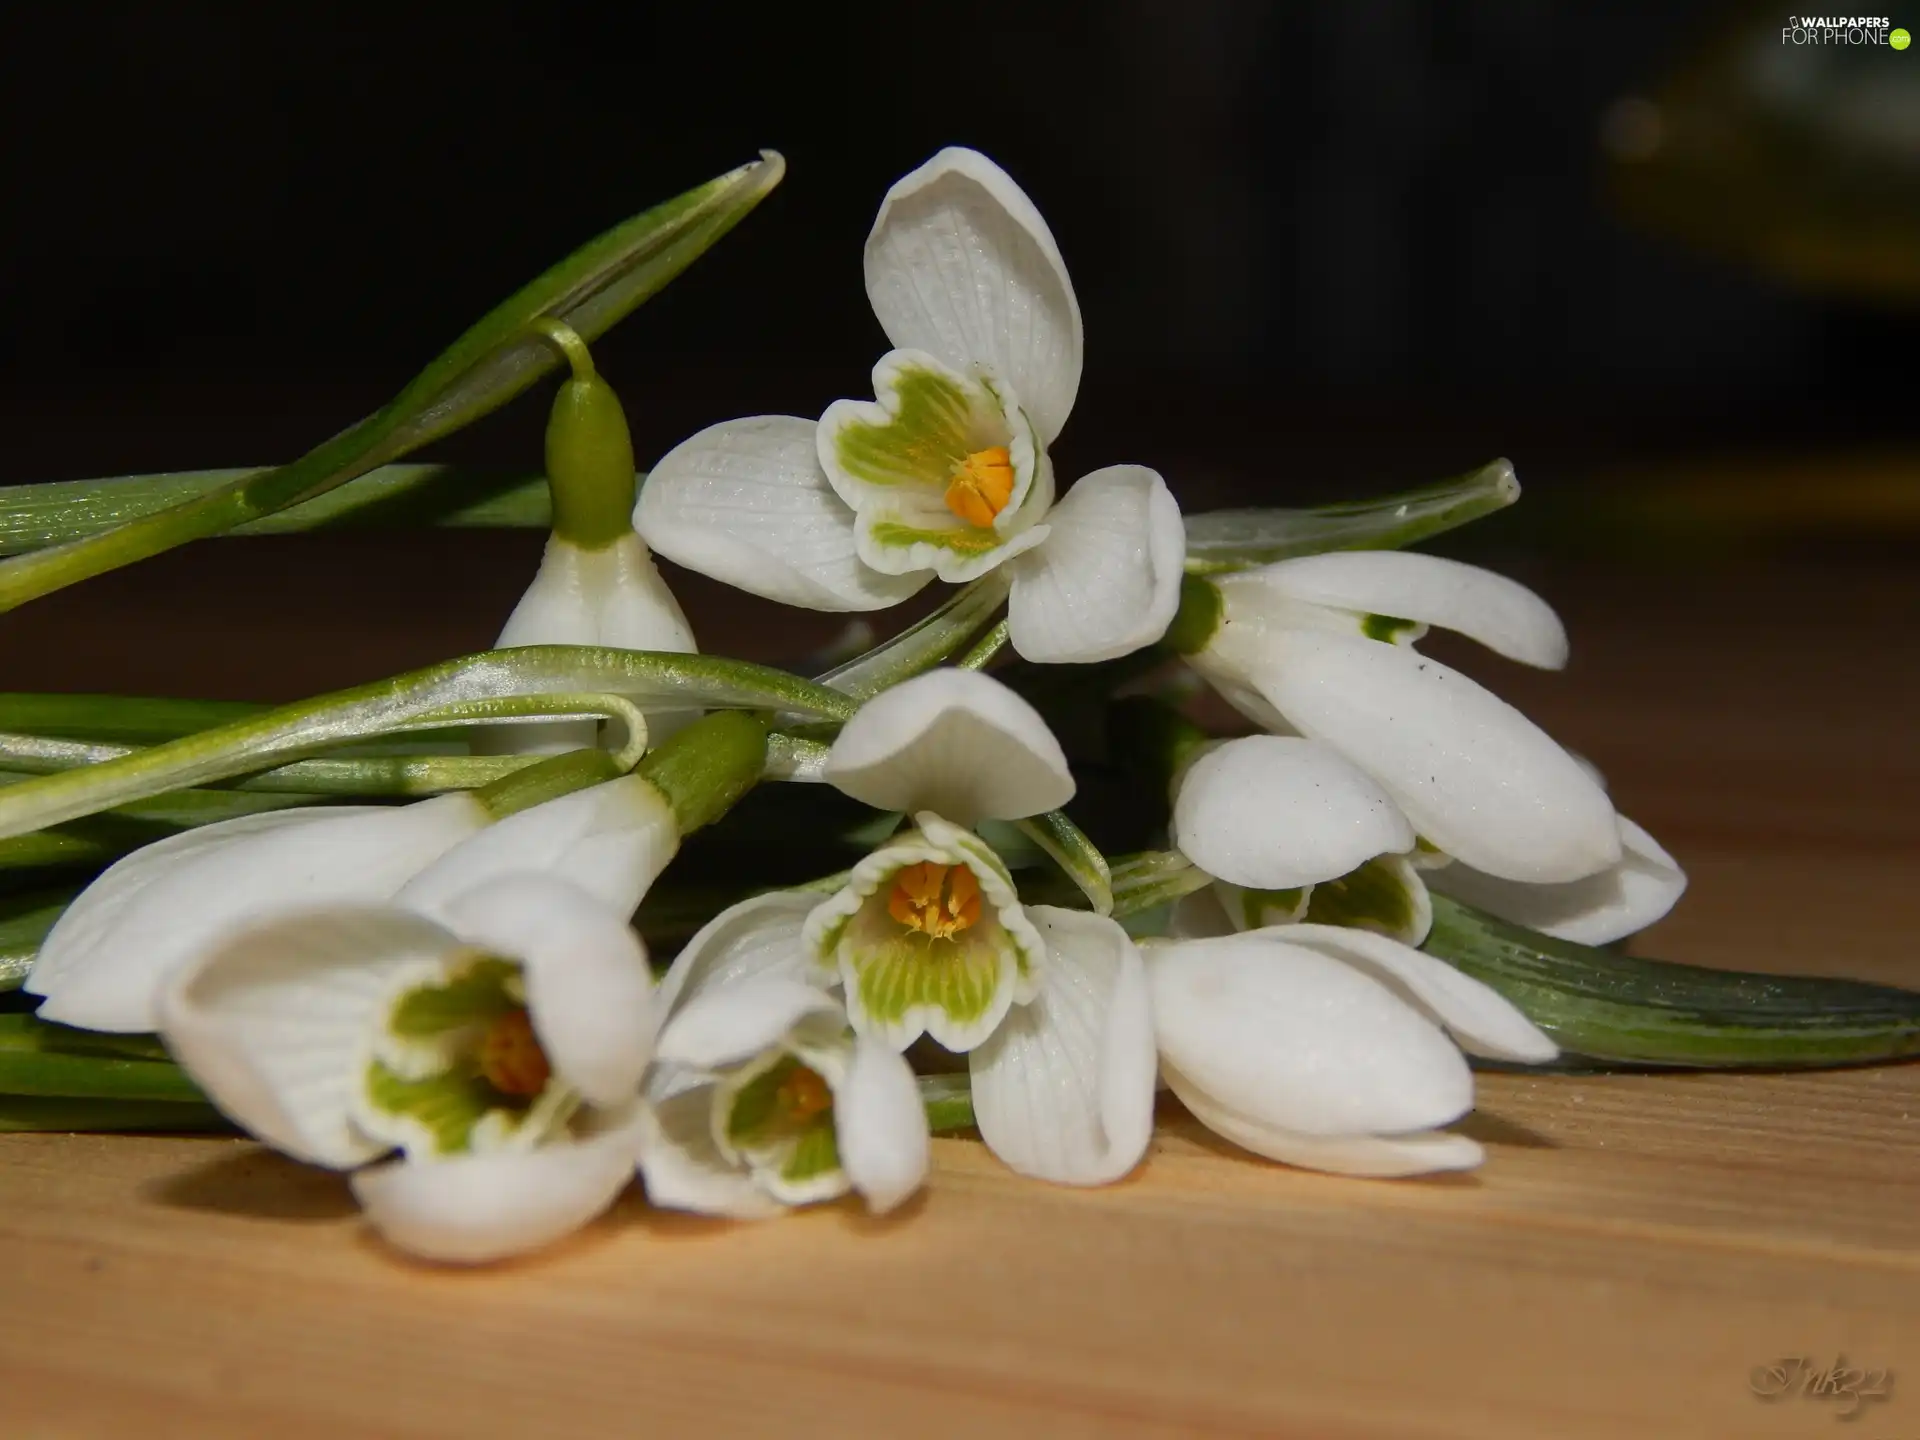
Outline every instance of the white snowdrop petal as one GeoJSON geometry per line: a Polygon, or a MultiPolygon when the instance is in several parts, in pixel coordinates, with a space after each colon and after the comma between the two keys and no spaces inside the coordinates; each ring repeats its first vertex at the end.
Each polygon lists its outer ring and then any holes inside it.
{"type": "Polygon", "coordinates": [[[1502,655],[1525,664],[1554,669],[1565,666],[1569,647],[1564,626],[1550,606],[1529,588],[1487,569],[1415,551],[1378,550],[1334,552],[1296,557],[1243,573],[1241,583],[1257,583],[1299,601],[1420,622],[1462,633],[1502,655]]]}
{"type": "Polygon", "coordinates": [[[254,1136],[296,1158],[340,1168],[363,1162],[387,1148],[366,1138],[350,1123],[350,1113],[399,974],[426,961],[437,961],[462,949],[456,937],[426,919],[395,908],[339,907],[283,913],[271,921],[241,930],[171,977],[157,996],[156,1021],[169,1050],[221,1110],[254,1136]]]}
{"type": "Polygon", "coordinates": [[[976,671],[941,668],[884,691],[861,707],[834,742],[824,771],[826,780],[849,795],[881,810],[930,810],[965,826],[984,818],[1015,819],[1058,808],[1074,795],[1075,783],[1063,751],[1037,710],[1001,682],[976,671]]]}
{"type": "Polygon", "coordinates": [[[776,602],[822,611],[867,611],[889,607],[913,595],[932,578],[930,571],[890,576],[867,566],[858,556],[854,513],[835,493],[817,459],[816,422],[789,416],[763,416],[723,422],[684,440],[657,463],[641,489],[635,513],[635,526],[657,552],[697,572],[776,602]]]}
{"type": "Polygon", "coordinates": [[[218,838],[153,854],[136,865],[122,860],[72,905],[42,945],[48,966],[39,983],[48,991],[43,1017],[84,1028],[117,1032],[155,1030],[154,997],[168,975],[241,927],[266,921],[293,908],[385,901],[432,861],[484,826],[486,814],[469,795],[448,795],[399,807],[318,807],[307,817],[233,828],[218,838]]]}
{"type": "Polygon", "coordinates": [[[1325,745],[1297,737],[1253,736],[1226,741],[1198,758],[1182,776],[1173,812],[1173,843],[1204,871],[1232,884],[1258,889],[1289,889],[1343,876],[1374,856],[1411,850],[1415,833],[1391,798],[1359,768],[1325,745]]]}
{"type": "Polygon", "coordinates": [[[1186,538],[1179,509],[1160,475],[1144,466],[1120,465],[1097,471],[1079,481],[1048,515],[1049,536],[1042,544],[1014,559],[1008,621],[1012,648],[1024,658],[1037,663],[1089,663],[1118,658],[1161,640],[1178,607],[1186,538]]]}
{"type": "Polygon", "coordinates": [[[1608,797],[1567,753],[1520,712],[1462,674],[1402,647],[1302,630],[1282,630],[1269,636],[1262,661],[1249,679],[1299,731],[1335,749],[1368,774],[1392,797],[1417,833],[1460,860],[1506,878],[1535,882],[1573,879],[1605,869],[1620,858],[1619,833],[1608,797]]]}
{"type": "Polygon", "coordinates": [[[867,1037],[856,1037],[845,1079],[834,1093],[837,1148],[846,1177],[875,1214],[895,1209],[921,1187],[928,1169],[930,1148],[927,1120],[915,1078],[906,1060],[883,1042],[867,1037]]]}
{"type": "Polygon", "coordinates": [[[971,1052],[972,1093],[977,1123],[990,1149],[1016,1172],[1062,1184],[1095,1185],[1115,1182],[1139,1164],[1151,1136],[1156,1060],[1145,970],[1133,942],[1115,921],[1077,911],[1036,905],[1027,910],[1048,946],[1039,995],[1029,1004],[1012,1009],[985,1043],[971,1052]]]}
{"type": "Polygon", "coordinates": [[[1212,1131],[1252,1152],[1296,1167],[1363,1178],[1394,1178],[1475,1168],[1485,1160],[1484,1149],[1470,1137],[1434,1130],[1388,1135],[1313,1135],[1274,1126],[1221,1107],[1176,1074],[1168,1074],[1170,1087],[1196,1117],[1212,1131]]]}
{"type": "Polygon", "coordinates": [[[1148,949],[1153,1019],[1162,1060],[1227,1109],[1283,1129],[1325,1135],[1412,1131],[1449,1123],[1472,1107],[1472,1079],[1464,1060],[1442,1031],[1386,985],[1351,965],[1276,938],[1284,929],[1158,945],[1148,949]]]}
{"type": "Polygon", "coordinates": [[[467,1264],[487,1263],[544,1248],[587,1224],[609,1207],[634,1176],[638,1145],[637,1129],[632,1122],[584,1139],[557,1142],[530,1150],[488,1152],[427,1161],[399,1160],[357,1172],[350,1182],[371,1223],[388,1243],[419,1258],[444,1263],[467,1264]]]}
{"type": "Polygon", "coordinates": [[[1078,303],[1054,237],[1030,200],[1000,167],[973,150],[949,147],[893,185],[886,196],[865,247],[865,282],[874,311],[894,348],[925,350],[958,370],[981,364],[1013,383],[1049,443],[1063,429],[1078,392],[1083,360],[1083,332],[1078,303]]]}

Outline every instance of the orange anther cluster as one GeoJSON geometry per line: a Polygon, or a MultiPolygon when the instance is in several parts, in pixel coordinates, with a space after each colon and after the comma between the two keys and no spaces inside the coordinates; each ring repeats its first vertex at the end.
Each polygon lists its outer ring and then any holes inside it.
{"type": "Polygon", "coordinates": [[[991,447],[968,454],[953,473],[944,498],[948,509],[961,519],[977,527],[987,528],[1010,501],[1015,481],[1010,454],[1006,447],[991,447]]]}
{"type": "Polygon", "coordinates": [[[947,938],[976,924],[980,913],[980,893],[977,879],[967,867],[924,862],[906,867],[897,873],[888,900],[888,913],[898,922],[937,938],[947,938]]]}
{"type": "Polygon", "coordinates": [[[829,1110],[833,1104],[832,1094],[825,1080],[815,1071],[804,1065],[798,1065],[780,1082],[777,1101],[782,1116],[791,1123],[802,1124],[829,1110]]]}
{"type": "Polygon", "coordinates": [[[528,1097],[538,1095],[546,1086],[551,1075],[551,1065],[534,1031],[526,1009],[513,1009],[502,1014],[492,1022],[480,1043],[479,1060],[482,1075],[493,1088],[505,1095],[528,1097]]]}

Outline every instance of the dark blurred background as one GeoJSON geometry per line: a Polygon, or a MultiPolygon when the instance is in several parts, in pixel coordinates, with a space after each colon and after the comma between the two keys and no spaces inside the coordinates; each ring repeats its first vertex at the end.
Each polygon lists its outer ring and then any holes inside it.
{"type": "MultiPolygon", "coordinates": [[[[605,7],[548,3],[386,8],[218,5],[13,7],[0,27],[7,222],[0,240],[0,483],[285,461],[374,408],[494,302],[604,227],[773,146],[791,163],[786,183],[719,247],[595,348],[628,403],[642,465],[702,425],[749,412],[816,414],[833,398],[862,394],[884,342],[861,291],[860,247],[886,185],[943,144],[970,143],[998,158],[1035,198],[1061,242],[1087,318],[1088,364],[1079,406],[1056,452],[1063,478],[1123,459],[1159,466],[1186,506],[1304,502],[1402,488],[1512,456],[1530,498],[1475,533],[1548,548],[1691,556],[1706,526],[1719,547],[1920,534],[1920,468],[1908,382],[1920,309],[1920,50],[1789,44],[1784,10],[1708,3],[1356,0],[1314,5],[1118,0],[1096,5],[605,7]]],[[[178,689],[182,615],[236,624],[232,594],[259,594],[260,671],[198,683],[272,696],[485,644],[523,582],[539,537],[467,535],[204,544],[36,604],[0,633],[12,687],[86,684],[178,689]],[[333,665],[282,676],[273,641],[303,624],[366,629],[333,665]],[[390,628],[355,619],[464,576],[460,621],[390,628]],[[157,598],[151,644],[129,641],[129,616],[157,598]]],[[[537,468],[545,395],[531,395],[422,457],[537,468]]]]}
{"type": "MultiPolygon", "coordinates": [[[[1785,12],[1710,4],[1375,0],[1309,5],[1121,0],[1097,5],[802,7],[464,4],[456,8],[197,5],[15,8],[0,55],[9,221],[0,231],[1,480],[22,480],[283,460],[374,406],[494,301],[606,225],[773,145],[790,159],[789,181],[737,234],[605,343],[604,365],[628,395],[643,461],[710,420],[765,409],[814,414],[831,398],[860,393],[882,343],[860,290],[859,247],[886,184],[947,142],[986,149],[1033,194],[1060,239],[1087,314],[1089,367],[1062,463],[1069,470],[1125,458],[1163,465],[1192,504],[1418,481],[1509,452],[1535,482],[1703,450],[1855,446],[1912,435],[1903,371],[1920,329],[1899,288],[1835,263],[1791,271],[1750,252],[1752,217],[1670,160],[1715,124],[1762,151],[1781,208],[1818,211],[1806,189],[1865,166],[1860,195],[1910,220],[1920,163],[1920,54],[1784,45],[1785,12]],[[1663,166],[1678,173],[1679,221],[1621,181],[1663,166]],[[1684,112],[1678,92],[1718,65],[1720,93],[1684,112]]],[[[446,453],[518,466],[536,457],[540,404],[531,400],[446,453]]]]}

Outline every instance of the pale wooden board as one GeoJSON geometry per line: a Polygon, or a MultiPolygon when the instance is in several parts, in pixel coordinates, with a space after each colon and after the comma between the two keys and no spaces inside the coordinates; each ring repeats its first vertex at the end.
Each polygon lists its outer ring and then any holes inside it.
{"type": "MultiPolygon", "coordinates": [[[[489,1273],[442,1273],[398,1262],[365,1236],[343,1184],[235,1141],[85,1136],[0,1137],[0,1436],[796,1435],[1805,1436],[1920,1438],[1920,1065],[1811,1076],[1482,1077],[1477,1133],[1491,1159],[1474,1177],[1367,1183],[1294,1173],[1245,1158],[1168,1107],[1152,1157],[1127,1184],[1083,1194],[1015,1180],[973,1141],[940,1141],[931,1189],[901,1217],[877,1224],[840,1207],[750,1227],[653,1214],[634,1201],[553,1255],[489,1273]],[[1892,1398],[1841,1426],[1832,1401],[1759,1402],[1748,1392],[1751,1369],[1787,1355],[1893,1369],[1892,1398]]],[[[1669,843],[1694,874],[1694,892],[1646,947],[1674,958],[1920,983],[1920,764],[1913,582],[1897,568],[1746,568],[1679,576],[1546,575],[1577,639],[1573,673],[1545,678],[1478,661],[1474,669],[1607,769],[1622,805],[1669,843]]]]}

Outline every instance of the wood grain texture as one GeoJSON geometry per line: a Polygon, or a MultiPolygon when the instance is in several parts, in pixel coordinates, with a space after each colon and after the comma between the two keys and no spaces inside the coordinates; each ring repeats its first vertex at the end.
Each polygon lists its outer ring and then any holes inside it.
{"type": "MultiPolygon", "coordinates": [[[[1920,1065],[1805,1076],[1480,1077],[1481,1110],[1466,1126],[1490,1147],[1478,1174],[1414,1182],[1351,1181],[1293,1172],[1247,1158],[1167,1105],[1151,1158],[1126,1184],[1082,1194],[1013,1179],[971,1140],[937,1141],[933,1184],[904,1214],[880,1223],[840,1206],[748,1227],[652,1213],[635,1200],[550,1256],[485,1273],[447,1273],[399,1262],[364,1233],[343,1183],[233,1140],[80,1136],[0,1137],[0,1435],[45,1436],[915,1435],[1428,1437],[1817,1436],[1920,1440],[1920,1065]],[[1891,1396],[1843,1426],[1834,1401],[1754,1399],[1749,1372],[1786,1355],[1892,1370],[1891,1396]]],[[[1541,677],[1475,658],[1470,666],[1608,771],[1617,799],[1689,865],[1695,888],[1645,948],[1677,959],[1920,984],[1920,757],[1911,740],[1920,694],[1911,641],[1920,592],[1904,566],[1769,566],[1683,574],[1537,573],[1576,637],[1572,673],[1541,677]]]]}

